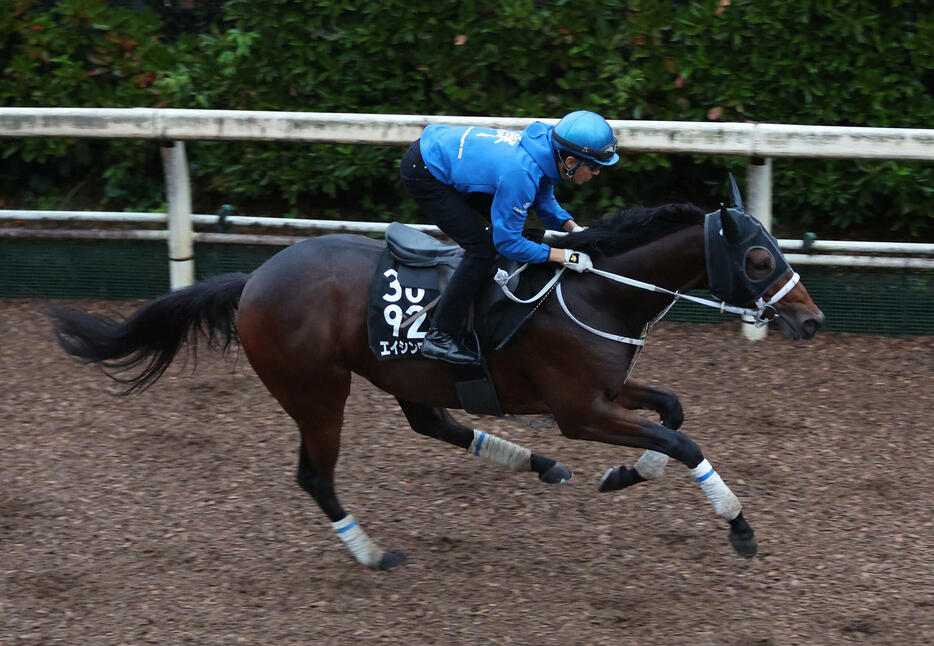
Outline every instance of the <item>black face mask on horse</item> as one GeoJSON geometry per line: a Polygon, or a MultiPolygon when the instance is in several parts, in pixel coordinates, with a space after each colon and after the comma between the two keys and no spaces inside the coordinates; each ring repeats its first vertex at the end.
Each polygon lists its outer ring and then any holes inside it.
{"type": "Polygon", "coordinates": [[[709,290],[716,297],[729,304],[744,307],[754,306],[761,297],[790,271],[791,267],[784,257],[775,238],[767,231],[761,223],[746,212],[737,186],[731,173],[730,184],[732,207],[721,206],[721,210],[706,214],[704,226],[709,290]],[[771,269],[751,277],[748,270],[750,254],[759,249],[764,250],[771,258],[771,269]]]}

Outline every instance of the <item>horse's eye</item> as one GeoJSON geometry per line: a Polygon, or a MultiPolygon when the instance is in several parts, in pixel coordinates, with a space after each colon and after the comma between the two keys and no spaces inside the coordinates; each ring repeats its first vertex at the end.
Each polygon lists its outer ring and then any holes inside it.
{"type": "Polygon", "coordinates": [[[764,278],[774,269],[774,260],[771,254],[766,250],[760,247],[755,247],[749,251],[746,257],[746,272],[749,277],[754,280],[759,280],[764,278]]]}

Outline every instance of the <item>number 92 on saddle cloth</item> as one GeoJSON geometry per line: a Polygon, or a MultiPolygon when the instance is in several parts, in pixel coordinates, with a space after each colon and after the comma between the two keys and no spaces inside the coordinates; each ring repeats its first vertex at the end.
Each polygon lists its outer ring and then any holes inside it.
{"type": "MultiPolygon", "coordinates": [[[[418,357],[429,324],[433,306],[465,253],[457,244],[442,242],[415,228],[394,221],[386,230],[386,247],[381,255],[370,286],[367,310],[368,341],[371,350],[378,360],[418,357]],[[427,313],[418,316],[427,307],[427,313]]],[[[472,310],[473,327],[483,351],[501,348],[522,326],[532,314],[537,303],[520,304],[507,299],[492,278],[475,300],[472,310]]],[[[533,295],[551,276],[554,270],[545,265],[529,267],[523,274],[520,284],[508,286],[517,295],[533,295]]],[[[513,274],[518,264],[502,257],[497,260],[497,266],[513,274]]],[[[543,231],[529,231],[528,237],[542,237],[543,231]]]]}

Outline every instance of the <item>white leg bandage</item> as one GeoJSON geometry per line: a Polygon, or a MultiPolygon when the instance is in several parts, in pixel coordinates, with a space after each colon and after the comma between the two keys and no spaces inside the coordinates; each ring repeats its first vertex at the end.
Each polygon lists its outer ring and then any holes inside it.
{"type": "Polygon", "coordinates": [[[647,480],[652,480],[660,478],[663,474],[666,465],[670,457],[662,453],[650,450],[646,450],[636,463],[634,467],[638,474],[647,480]]]}
{"type": "Polygon", "coordinates": [[[742,508],[740,502],[730,489],[725,484],[719,475],[705,458],[699,465],[692,470],[692,475],[699,484],[712,503],[717,514],[727,520],[733,520],[740,512],[742,508]]]}
{"type": "Polygon", "coordinates": [[[514,471],[531,471],[531,450],[490,434],[474,429],[474,438],[467,450],[473,454],[487,458],[496,463],[505,466],[514,471]]]}
{"type": "Polygon", "coordinates": [[[372,568],[378,567],[383,552],[366,534],[355,520],[353,516],[349,514],[342,519],[332,524],[339,537],[358,561],[362,564],[372,568]]]}

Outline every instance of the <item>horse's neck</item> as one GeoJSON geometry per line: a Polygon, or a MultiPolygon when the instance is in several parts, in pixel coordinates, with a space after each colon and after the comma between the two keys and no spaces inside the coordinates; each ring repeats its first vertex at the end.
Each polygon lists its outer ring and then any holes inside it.
{"type": "MultiPolygon", "coordinates": [[[[703,231],[703,226],[695,225],[681,230],[658,240],[615,257],[609,257],[603,268],[608,271],[656,285],[672,291],[686,291],[700,286],[706,274],[706,264],[703,231]]],[[[671,301],[671,297],[660,293],[656,298],[637,299],[638,303],[633,311],[634,300],[627,304],[629,314],[637,314],[647,321],[652,318],[671,301]]]]}
{"type": "Polygon", "coordinates": [[[706,272],[703,233],[703,227],[699,225],[689,227],[608,260],[610,265],[615,266],[624,272],[628,276],[656,284],[672,290],[678,289],[698,279],[699,275],[706,272]]]}

